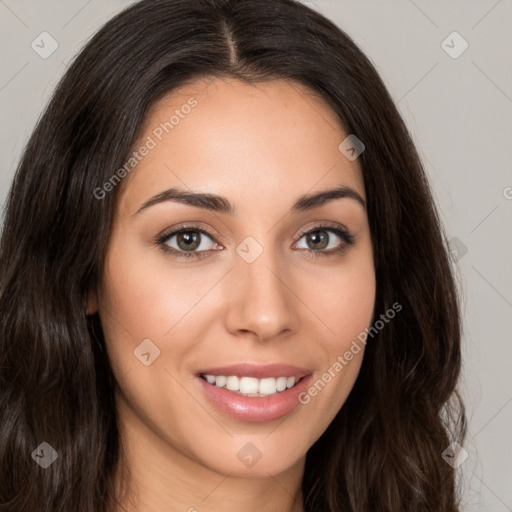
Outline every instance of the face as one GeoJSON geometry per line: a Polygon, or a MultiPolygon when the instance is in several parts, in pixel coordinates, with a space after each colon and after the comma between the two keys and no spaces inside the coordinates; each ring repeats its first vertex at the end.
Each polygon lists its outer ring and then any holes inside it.
{"type": "Polygon", "coordinates": [[[153,106],[144,123],[131,170],[118,187],[114,223],[100,287],[90,297],[88,311],[100,313],[109,356],[118,385],[117,400],[121,422],[147,446],[158,446],[158,452],[223,474],[244,475],[273,475],[303,462],[307,450],[320,437],[344,403],[355,382],[363,359],[364,347],[344,358],[361,332],[371,324],[375,295],[375,276],[362,173],[358,161],[349,159],[337,148],[347,136],[331,109],[310,91],[297,83],[277,81],[248,85],[238,80],[216,79],[195,82],[172,92],[153,106]],[[318,195],[337,188],[337,194],[318,195]]]}

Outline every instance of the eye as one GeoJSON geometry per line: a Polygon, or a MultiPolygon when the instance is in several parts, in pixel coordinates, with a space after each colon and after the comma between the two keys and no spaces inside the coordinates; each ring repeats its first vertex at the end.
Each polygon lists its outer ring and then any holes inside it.
{"type": "Polygon", "coordinates": [[[299,243],[304,237],[306,247],[298,247],[299,250],[305,250],[313,253],[313,257],[322,256],[331,256],[345,252],[355,242],[355,238],[344,226],[336,224],[326,225],[325,224],[315,226],[301,233],[299,243]],[[336,242],[337,237],[341,242],[336,242]]]}
{"type": "Polygon", "coordinates": [[[164,251],[169,253],[178,258],[182,257],[189,258],[187,257],[199,258],[204,257],[211,250],[216,250],[223,248],[213,240],[212,236],[204,230],[194,226],[185,226],[169,233],[165,233],[157,239],[157,244],[161,246],[164,251]]]}
{"type": "MultiPolygon", "coordinates": [[[[210,251],[222,250],[224,248],[214,240],[212,235],[203,229],[192,225],[185,225],[176,229],[163,233],[156,241],[163,251],[177,258],[194,258],[198,259],[209,256],[210,251]]],[[[355,241],[355,237],[343,226],[339,224],[321,224],[302,232],[296,246],[304,237],[307,247],[297,247],[298,250],[312,253],[312,257],[323,256],[334,256],[347,250],[355,241]],[[336,237],[342,242],[336,243],[336,237]]]]}

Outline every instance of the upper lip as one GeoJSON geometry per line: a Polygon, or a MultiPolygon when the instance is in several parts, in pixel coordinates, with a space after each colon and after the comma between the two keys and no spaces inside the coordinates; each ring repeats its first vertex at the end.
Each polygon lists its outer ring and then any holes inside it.
{"type": "Polygon", "coordinates": [[[245,377],[251,377],[260,379],[272,377],[293,377],[299,379],[312,373],[312,370],[305,368],[284,364],[265,364],[243,363],[233,365],[211,368],[205,368],[198,371],[198,375],[234,376],[245,377]]]}

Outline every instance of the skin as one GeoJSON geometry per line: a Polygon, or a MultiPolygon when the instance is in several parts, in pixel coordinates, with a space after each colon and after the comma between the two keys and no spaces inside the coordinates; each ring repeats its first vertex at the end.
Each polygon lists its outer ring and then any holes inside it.
{"type": "MultiPolygon", "coordinates": [[[[89,296],[88,313],[100,312],[109,356],[118,385],[116,396],[124,456],[122,465],[131,469],[130,494],[140,511],[303,511],[301,489],[306,452],[323,433],[345,401],[357,378],[365,350],[361,350],[307,405],[299,405],[289,416],[271,422],[249,423],[230,418],[211,404],[194,376],[199,369],[242,362],[283,363],[311,369],[314,383],[344,354],[358,334],[371,324],[375,297],[375,278],[370,231],[365,207],[352,198],[335,199],[313,210],[291,213],[290,208],[299,196],[346,185],[366,199],[360,162],[347,159],[337,148],[348,135],[324,101],[300,84],[279,80],[251,85],[237,80],[213,78],[195,81],[167,95],[154,105],[143,124],[138,146],[191,97],[199,102],[122,181],[117,193],[114,223],[101,283],[89,296]],[[201,235],[199,251],[208,251],[205,259],[178,259],[164,252],[155,241],[166,230],[185,222],[197,224],[212,235],[201,235]],[[174,201],[161,202],[136,213],[147,200],[170,187],[219,194],[236,206],[236,215],[214,212],[174,201]],[[328,247],[319,249],[300,232],[322,221],[343,224],[356,239],[342,254],[332,250],[346,242],[332,231],[321,231],[330,238],[328,247]],[[147,338],[160,349],[160,356],[147,367],[134,356],[134,349],[147,338]],[[254,238],[264,250],[254,262],[248,264],[235,250],[248,235],[254,238]],[[237,452],[249,441],[261,451],[261,459],[249,469],[238,459],[237,452]],[[314,258],[314,251],[333,254],[314,258]]],[[[185,253],[186,245],[173,237],[166,244],[185,253]]],[[[126,510],[136,510],[127,501],[126,510]]]]}

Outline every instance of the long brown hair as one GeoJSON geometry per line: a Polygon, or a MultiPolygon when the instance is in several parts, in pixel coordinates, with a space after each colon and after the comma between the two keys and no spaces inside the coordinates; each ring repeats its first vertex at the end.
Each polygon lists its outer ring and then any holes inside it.
{"type": "Polygon", "coordinates": [[[87,294],[100,277],[113,214],[115,192],[98,199],[96,191],[121,168],[149,108],[163,95],[193,79],[206,76],[230,76],[250,82],[287,78],[307,86],[327,101],[347,131],[364,142],[365,150],[358,159],[363,170],[377,281],[375,319],[398,301],[402,311],[369,341],[361,371],[350,396],[324,434],[308,451],[302,487],[306,512],[459,511],[455,471],[440,455],[452,441],[463,442],[466,426],[464,407],[456,389],[461,363],[459,306],[445,238],[422,164],[401,117],[372,64],[348,36],[325,17],[293,0],[145,0],[134,4],[108,22],[81,51],[61,81],[26,146],[8,198],[0,248],[0,512],[108,511],[114,500],[113,478],[120,452],[113,379],[98,318],[84,314],[87,294]],[[30,455],[44,441],[57,451],[59,459],[45,470],[30,455]]]}

